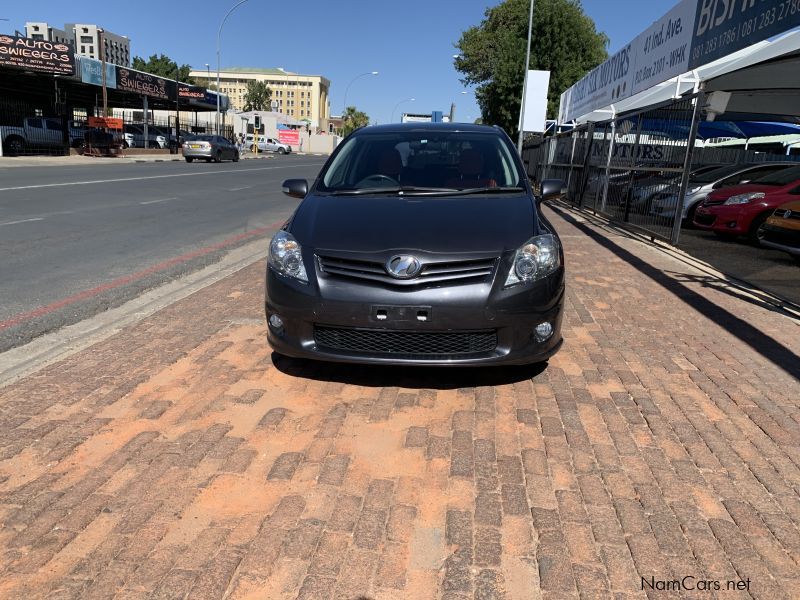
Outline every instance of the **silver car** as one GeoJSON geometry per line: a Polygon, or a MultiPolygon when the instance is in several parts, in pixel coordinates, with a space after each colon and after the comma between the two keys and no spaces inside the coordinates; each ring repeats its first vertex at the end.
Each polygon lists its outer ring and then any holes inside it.
{"type": "MultiPolygon", "coordinates": [[[[292,150],[290,145],[282,143],[273,138],[259,136],[257,146],[259,152],[274,152],[280,154],[289,154],[292,150]]],[[[246,139],[246,146],[248,149],[252,149],[254,140],[253,134],[247,134],[246,139]]]]}
{"type": "MultiPolygon", "coordinates": [[[[724,166],[690,178],[687,189],[681,219],[686,223],[692,223],[697,206],[714,190],[735,185],[745,184],[757,179],[784,169],[790,166],[797,166],[798,162],[769,162],[757,164],[743,164],[724,166]]],[[[678,203],[678,195],[673,192],[657,194],[652,200],[650,213],[655,216],[672,219],[675,215],[678,203]]]]}
{"type": "Polygon", "coordinates": [[[237,163],[239,159],[239,152],[237,147],[222,136],[210,135],[200,135],[183,143],[183,154],[187,163],[191,163],[194,159],[218,162],[229,159],[237,163]]]}

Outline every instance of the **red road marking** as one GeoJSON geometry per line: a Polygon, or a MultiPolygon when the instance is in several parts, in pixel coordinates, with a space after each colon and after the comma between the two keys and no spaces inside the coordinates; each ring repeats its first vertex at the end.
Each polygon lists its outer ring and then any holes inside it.
{"type": "Polygon", "coordinates": [[[118,278],[112,281],[90,289],[85,290],[29,312],[20,313],[6,320],[0,322],[0,331],[50,313],[61,308],[92,297],[109,290],[114,289],[141,279],[146,276],[231,245],[244,239],[257,236],[282,226],[285,221],[281,221],[228,238],[219,243],[196,250],[162,262],[130,275],[118,278]]]}

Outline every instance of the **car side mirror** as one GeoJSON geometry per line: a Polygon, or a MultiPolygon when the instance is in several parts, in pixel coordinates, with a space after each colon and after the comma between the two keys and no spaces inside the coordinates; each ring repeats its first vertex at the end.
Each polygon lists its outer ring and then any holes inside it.
{"type": "Polygon", "coordinates": [[[282,191],[289,196],[302,199],[308,194],[308,184],[306,179],[286,179],[282,185],[282,191]]]}
{"type": "Polygon", "coordinates": [[[541,184],[541,201],[561,199],[566,195],[567,191],[565,182],[560,179],[544,179],[541,184]]]}

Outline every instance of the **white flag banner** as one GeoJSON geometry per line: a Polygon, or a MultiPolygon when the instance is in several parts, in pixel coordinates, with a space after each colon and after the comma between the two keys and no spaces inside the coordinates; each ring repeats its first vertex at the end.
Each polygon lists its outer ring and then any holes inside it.
{"type": "Polygon", "coordinates": [[[527,83],[525,95],[525,107],[522,125],[522,130],[526,132],[544,132],[547,109],[547,100],[550,75],[550,71],[528,70],[527,83]]]}

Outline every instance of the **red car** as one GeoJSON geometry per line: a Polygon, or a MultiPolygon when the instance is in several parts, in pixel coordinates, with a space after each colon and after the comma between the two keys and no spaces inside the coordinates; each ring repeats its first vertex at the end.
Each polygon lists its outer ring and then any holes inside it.
{"type": "Polygon", "coordinates": [[[766,220],[778,206],[797,199],[800,194],[800,166],[781,170],[746,184],[723,188],[712,193],[697,208],[694,219],[694,225],[699,228],[713,231],[721,235],[746,235],[754,242],[758,242],[763,236],[763,226],[766,220]]]}

